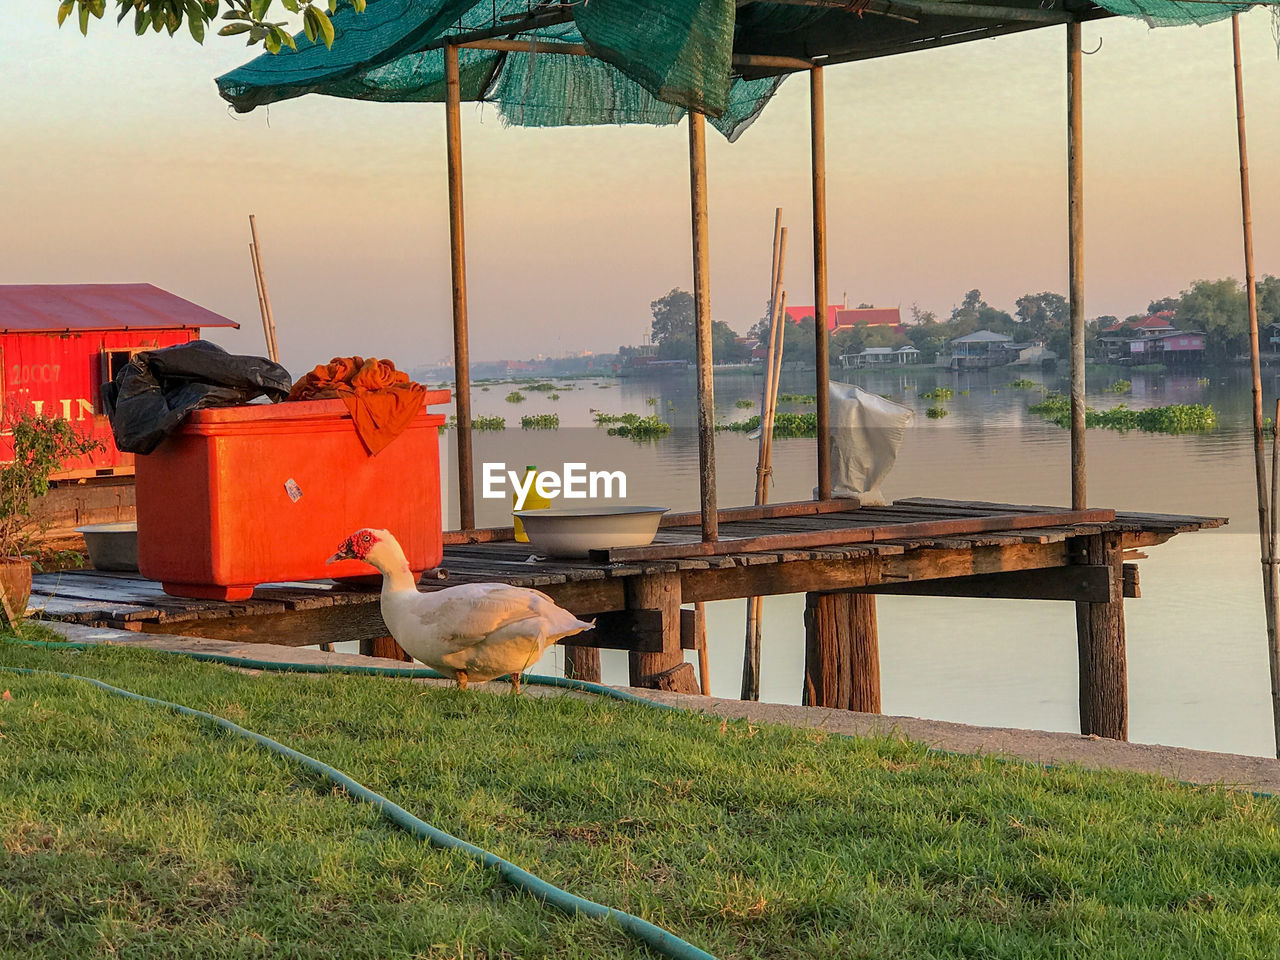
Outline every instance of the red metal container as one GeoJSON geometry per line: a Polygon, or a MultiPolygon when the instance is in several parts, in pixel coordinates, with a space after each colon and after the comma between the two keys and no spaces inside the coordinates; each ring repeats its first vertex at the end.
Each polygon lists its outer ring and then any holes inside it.
{"type": "Polygon", "coordinates": [[[349,534],[360,527],[388,528],[403,546],[413,572],[438,567],[443,556],[437,432],[445,417],[427,412],[426,405],[448,403],[449,391],[431,391],[413,425],[376,456],[366,454],[342,399],[217,408],[197,411],[150,455],[136,457],[136,480],[139,569],[144,576],[162,582],[164,591],[175,596],[229,600],[247,599],[259,583],[369,575],[371,567],[359,560],[325,563],[349,534]]]}

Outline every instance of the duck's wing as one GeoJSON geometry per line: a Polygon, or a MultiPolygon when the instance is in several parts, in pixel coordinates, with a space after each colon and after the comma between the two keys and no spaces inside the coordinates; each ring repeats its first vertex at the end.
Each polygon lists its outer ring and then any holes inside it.
{"type": "Polygon", "coordinates": [[[428,596],[433,601],[419,612],[422,624],[439,638],[460,647],[476,644],[498,631],[522,621],[534,620],[547,622],[547,633],[551,633],[565,620],[574,620],[570,614],[560,608],[546,595],[534,590],[502,584],[467,584],[449,588],[428,596]]]}

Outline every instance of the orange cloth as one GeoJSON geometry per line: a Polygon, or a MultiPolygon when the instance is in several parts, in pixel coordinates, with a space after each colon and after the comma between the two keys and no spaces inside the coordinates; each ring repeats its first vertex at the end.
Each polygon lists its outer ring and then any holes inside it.
{"type": "Polygon", "coordinates": [[[371,456],[377,454],[409,427],[421,409],[425,399],[425,387],[410,381],[406,372],[396,370],[393,361],[358,357],[334,358],[328,365],[319,365],[294,384],[288,401],[339,398],[344,400],[358,435],[371,456]]]}

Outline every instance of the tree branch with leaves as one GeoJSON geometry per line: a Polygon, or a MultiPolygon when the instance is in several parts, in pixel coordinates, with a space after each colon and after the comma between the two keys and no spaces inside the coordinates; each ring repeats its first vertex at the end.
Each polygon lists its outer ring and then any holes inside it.
{"type": "Polygon", "coordinates": [[[363,12],[367,0],[60,0],[57,15],[59,27],[76,12],[81,33],[87,35],[91,18],[103,19],[109,2],[114,2],[118,23],[123,22],[132,12],[135,32],[140,36],[149,29],[155,32],[166,31],[172,37],[185,23],[190,34],[197,42],[203,43],[206,32],[220,19],[227,21],[216,33],[220,36],[246,35],[247,45],[262,44],[268,52],[277,53],[285,47],[296,50],[296,44],[288,20],[268,20],[273,5],[293,15],[301,15],[303,31],[310,41],[324,43],[328,49],[334,43],[334,30],[330,16],[343,3],[348,3],[358,12],[363,12]]]}

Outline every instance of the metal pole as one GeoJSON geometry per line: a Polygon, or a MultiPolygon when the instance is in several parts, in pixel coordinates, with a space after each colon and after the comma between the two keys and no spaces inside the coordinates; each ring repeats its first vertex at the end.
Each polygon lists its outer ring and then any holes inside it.
{"type": "Polygon", "coordinates": [[[1083,250],[1083,154],[1081,24],[1072,23],[1067,26],[1068,40],[1067,48],[1068,84],[1067,88],[1068,120],[1069,293],[1071,354],[1070,377],[1071,412],[1071,503],[1074,510],[1085,509],[1086,499],[1084,296],[1083,250]]]}
{"type": "Polygon", "coordinates": [[[1261,371],[1250,195],[1247,155],[1243,79],[1238,15],[1232,15],[1232,29],[1244,255],[1251,358],[1255,469],[1265,609],[1274,728],[1276,741],[1276,755],[1280,758],[1280,638],[1277,634],[1277,576],[1276,561],[1271,542],[1262,400],[1261,371]]]}
{"type": "Polygon", "coordinates": [[[447,45],[444,52],[446,89],[446,136],[448,175],[453,328],[454,336],[455,386],[460,524],[462,529],[473,529],[475,525],[473,480],[468,336],[460,115],[461,97],[457,46],[447,45]]]}
{"type": "Polygon", "coordinates": [[[702,532],[704,541],[718,540],[718,522],[715,468],[713,370],[709,281],[709,254],[705,141],[705,117],[696,111],[688,111],[692,236],[695,312],[695,331],[698,401],[698,427],[702,532]]]}
{"type": "Polygon", "coordinates": [[[827,308],[828,303],[824,100],[822,67],[815,67],[810,71],[811,115],[811,148],[813,205],[815,324],[816,397],[817,417],[817,475],[818,499],[829,499],[831,495],[829,452],[830,437],[827,308]]]}

